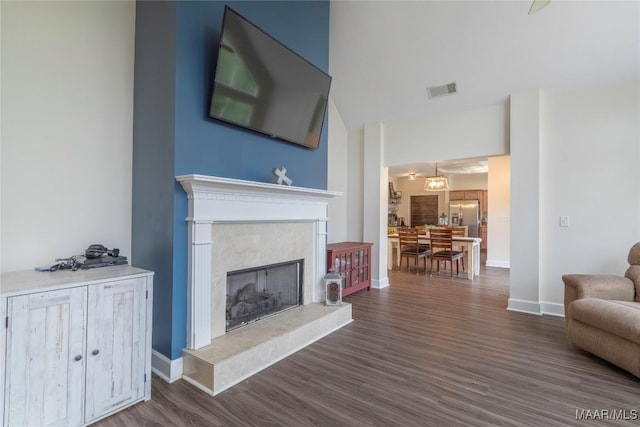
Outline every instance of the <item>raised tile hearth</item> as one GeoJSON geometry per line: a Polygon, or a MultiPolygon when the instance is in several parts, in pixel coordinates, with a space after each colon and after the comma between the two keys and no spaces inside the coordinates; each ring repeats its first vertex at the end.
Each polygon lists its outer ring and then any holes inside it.
{"type": "Polygon", "coordinates": [[[261,370],[336,330],[352,321],[351,305],[346,303],[341,306],[326,306],[322,303],[315,303],[294,308],[260,321],[229,332],[212,340],[211,344],[198,350],[183,350],[184,371],[183,378],[210,394],[215,395],[240,382],[261,370]]]}

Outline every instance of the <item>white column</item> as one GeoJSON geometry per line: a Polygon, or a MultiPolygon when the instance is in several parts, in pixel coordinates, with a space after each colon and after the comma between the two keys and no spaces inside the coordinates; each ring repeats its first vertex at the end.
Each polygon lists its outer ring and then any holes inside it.
{"type": "Polygon", "coordinates": [[[327,270],[327,221],[323,220],[316,221],[316,270],[314,276],[314,289],[313,302],[320,302],[325,300],[325,292],[323,280],[327,270]]]}
{"type": "Polygon", "coordinates": [[[212,221],[197,221],[189,219],[189,247],[188,260],[189,264],[188,285],[187,330],[187,347],[193,350],[211,344],[211,279],[212,221]]]}
{"type": "Polygon", "coordinates": [[[365,242],[373,243],[371,260],[372,268],[372,288],[383,288],[389,286],[387,271],[387,236],[388,190],[388,169],[383,166],[384,130],[381,122],[365,125],[364,136],[364,162],[363,173],[364,177],[363,194],[363,238],[365,242]]]}
{"type": "Polygon", "coordinates": [[[540,197],[540,90],[529,92],[511,95],[511,115],[511,155],[510,162],[511,170],[518,173],[511,173],[510,217],[520,225],[510,229],[510,297],[507,309],[540,314],[539,295],[539,261],[540,197]]]}

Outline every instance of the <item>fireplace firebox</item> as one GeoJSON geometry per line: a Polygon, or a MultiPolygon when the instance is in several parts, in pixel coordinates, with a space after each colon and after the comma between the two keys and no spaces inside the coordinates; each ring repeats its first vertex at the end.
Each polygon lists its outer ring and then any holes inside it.
{"type": "Polygon", "coordinates": [[[304,259],[291,261],[235,271],[227,273],[226,318],[226,332],[232,330],[302,304],[303,300],[302,290],[303,286],[303,271],[304,259]]]}

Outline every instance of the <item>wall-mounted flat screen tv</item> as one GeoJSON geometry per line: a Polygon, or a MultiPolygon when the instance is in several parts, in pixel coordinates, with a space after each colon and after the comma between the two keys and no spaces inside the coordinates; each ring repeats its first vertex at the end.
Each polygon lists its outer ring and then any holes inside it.
{"type": "Polygon", "coordinates": [[[331,80],[330,76],[260,29],[226,6],[209,113],[210,117],[313,149],[318,148],[328,97],[331,80]]]}

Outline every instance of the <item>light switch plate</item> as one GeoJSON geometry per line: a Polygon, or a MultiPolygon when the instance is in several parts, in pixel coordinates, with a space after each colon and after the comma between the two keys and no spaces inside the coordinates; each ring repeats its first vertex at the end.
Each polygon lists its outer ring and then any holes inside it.
{"type": "Polygon", "coordinates": [[[560,224],[559,222],[560,227],[569,227],[570,223],[569,218],[569,216],[560,216],[560,224]]]}

